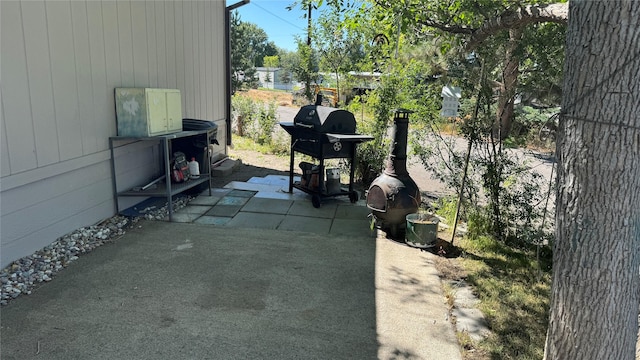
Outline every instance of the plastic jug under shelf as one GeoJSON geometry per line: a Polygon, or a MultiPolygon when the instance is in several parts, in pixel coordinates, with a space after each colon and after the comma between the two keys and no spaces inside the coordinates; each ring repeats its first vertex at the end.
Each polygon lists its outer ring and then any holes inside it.
{"type": "Polygon", "coordinates": [[[199,164],[195,159],[195,157],[192,157],[191,161],[188,164],[191,178],[199,178],[200,175],[199,164]]]}

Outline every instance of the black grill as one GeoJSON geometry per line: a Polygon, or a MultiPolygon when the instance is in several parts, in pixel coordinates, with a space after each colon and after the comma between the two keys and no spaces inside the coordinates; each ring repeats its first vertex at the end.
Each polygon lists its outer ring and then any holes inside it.
{"type": "Polygon", "coordinates": [[[291,193],[294,187],[311,194],[314,207],[320,207],[321,197],[347,195],[352,202],[356,202],[359,194],[353,190],[354,168],[357,144],[374,139],[373,137],[356,133],[356,122],[353,113],[344,110],[316,105],[308,105],[301,108],[294,118],[294,122],[283,122],[279,125],[291,135],[290,175],[289,192],[291,193]],[[346,158],[350,160],[349,190],[329,193],[325,190],[324,181],[324,159],[346,158]],[[319,162],[317,170],[319,183],[317,187],[311,188],[305,184],[294,183],[294,173],[295,151],[310,156],[319,162]]]}
{"type": "Polygon", "coordinates": [[[354,116],[351,112],[344,110],[329,107],[312,105],[308,105],[301,108],[294,118],[294,125],[301,127],[308,128],[321,133],[355,134],[356,128],[356,121],[354,116]]]}

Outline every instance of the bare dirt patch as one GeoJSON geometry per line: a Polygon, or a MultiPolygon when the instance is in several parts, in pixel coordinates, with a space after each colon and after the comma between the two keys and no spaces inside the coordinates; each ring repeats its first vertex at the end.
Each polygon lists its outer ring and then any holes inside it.
{"type": "Polygon", "coordinates": [[[276,90],[266,90],[250,89],[246,91],[238,91],[236,95],[249,98],[257,102],[261,102],[265,103],[274,102],[279,106],[294,106],[292,103],[292,94],[288,92],[284,91],[276,90]]]}

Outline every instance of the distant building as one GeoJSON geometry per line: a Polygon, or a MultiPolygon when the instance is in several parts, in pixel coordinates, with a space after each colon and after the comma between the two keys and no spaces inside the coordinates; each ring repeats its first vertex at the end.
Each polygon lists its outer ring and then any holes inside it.
{"type": "Polygon", "coordinates": [[[441,94],[442,98],[442,108],[440,114],[443,117],[457,117],[460,103],[459,100],[461,97],[461,88],[452,86],[443,86],[441,94]]]}
{"type": "Polygon", "coordinates": [[[281,68],[256,67],[256,75],[258,79],[258,86],[263,88],[272,89],[284,90],[291,91],[297,83],[294,78],[293,73],[289,72],[287,77],[291,80],[287,83],[282,82],[282,74],[285,70],[281,68]]]}

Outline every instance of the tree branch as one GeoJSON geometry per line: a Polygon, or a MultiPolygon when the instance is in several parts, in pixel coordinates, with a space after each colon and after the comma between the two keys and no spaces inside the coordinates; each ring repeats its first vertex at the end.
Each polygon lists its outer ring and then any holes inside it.
{"type": "Polygon", "coordinates": [[[436,21],[428,20],[424,20],[419,23],[425,26],[435,28],[443,31],[448,33],[457,34],[464,34],[473,35],[477,29],[472,28],[460,25],[448,25],[440,23],[436,21]]]}
{"type": "Polygon", "coordinates": [[[470,41],[467,44],[467,49],[473,49],[489,37],[501,31],[513,28],[520,28],[537,23],[550,22],[562,24],[566,24],[568,17],[568,2],[566,3],[557,3],[542,5],[531,5],[514,10],[509,10],[503,13],[499,16],[488,20],[479,28],[473,31],[470,41]]]}

